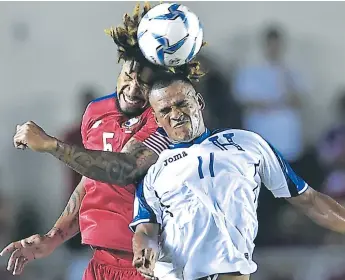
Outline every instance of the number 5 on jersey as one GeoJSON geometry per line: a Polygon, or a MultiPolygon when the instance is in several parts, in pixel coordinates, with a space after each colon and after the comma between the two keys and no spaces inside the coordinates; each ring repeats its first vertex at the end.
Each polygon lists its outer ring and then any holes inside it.
{"type": "MultiPolygon", "coordinates": [[[[209,156],[209,163],[208,165],[209,173],[211,177],[215,177],[214,172],[214,153],[210,153],[209,156]]],[[[205,176],[204,175],[203,171],[204,161],[203,157],[199,156],[198,157],[199,164],[198,167],[198,171],[200,179],[204,179],[205,176]]]]}
{"type": "Polygon", "coordinates": [[[103,132],[103,151],[111,151],[111,152],[113,151],[112,146],[112,145],[109,140],[114,138],[114,133],[108,132],[103,132]]]}

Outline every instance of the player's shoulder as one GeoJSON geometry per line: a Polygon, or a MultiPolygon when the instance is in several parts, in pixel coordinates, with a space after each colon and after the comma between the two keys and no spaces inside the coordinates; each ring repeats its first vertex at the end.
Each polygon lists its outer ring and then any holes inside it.
{"type": "Polygon", "coordinates": [[[100,112],[104,112],[112,110],[117,110],[116,104],[115,103],[117,98],[117,94],[115,93],[110,93],[112,94],[105,95],[101,97],[95,99],[90,102],[87,107],[85,111],[85,115],[90,115],[97,114],[100,112]]]}
{"type": "Polygon", "coordinates": [[[149,169],[145,177],[146,181],[151,183],[154,182],[157,177],[163,170],[166,166],[166,160],[175,156],[183,152],[179,151],[174,150],[176,149],[171,149],[169,148],[171,144],[170,140],[166,139],[164,135],[160,134],[159,129],[155,132],[154,136],[161,138],[158,140],[163,141],[168,141],[164,143],[169,147],[165,149],[160,152],[157,160],[149,169]]]}
{"type": "Polygon", "coordinates": [[[267,146],[267,142],[258,134],[254,132],[246,130],[238,129],[219,129],[214,131],[209,137],[208,140],[216,145],[222,143],[226,145],[230,144],[239,145],[243,149],[247,151],[258,152],[263,148],[267,146]]]}

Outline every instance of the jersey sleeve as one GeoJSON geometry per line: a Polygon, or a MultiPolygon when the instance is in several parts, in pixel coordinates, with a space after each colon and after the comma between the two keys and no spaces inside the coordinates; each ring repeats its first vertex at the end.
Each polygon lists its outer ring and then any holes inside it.
{"type": "Polygon", "coordinates": [[[87,137],[87,132],[89,125],[91,121],[91,108],[90,108],[92,103],[89,103],[89,104],[86,109],[83,115],[81,126],[81,133],[83,145],[86,147],[87,137]]]}
{"type": "Polygon", "coordinates": [[[286,198],[298,196],[307,190],[308,184],[301,178],[296,174],[289,164],[277,150],[271,145],[259,136],[259,147],[261,155],[262,155],[259,170],[262,181],[263,184],[272,192],[275,197],[286,198]]]}
{"type": "Polygon", "coordinates": [[[135,232],[136,226],[143,223],[149,223],[162,224],[162,213],[159,200],[153,188],[149,182],[148,175],[144,179],[137,187],[135,195],[133,215],[133,219],[129,226],[132,231],[135,232]]]}
{"type": "Polygon", "coordinates": [[[153,113],[149,113],[147,121],[146,123],[133,137],[137,140],[141,142],[150,149],[152,150],[159,155],[162,151],[168,148],[170,142],[169,142],[168,138],[164,136],[156,130],[159,128],[154,117],[153,113]]]}

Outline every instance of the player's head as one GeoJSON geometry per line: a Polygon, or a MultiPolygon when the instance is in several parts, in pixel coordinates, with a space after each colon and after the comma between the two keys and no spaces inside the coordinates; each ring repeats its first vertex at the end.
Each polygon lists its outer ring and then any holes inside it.
{"type": "Polygon", "coordinates": [[[130,116],[135,116],[139,115],[149,106],[148,99],[148,93],[153,83],[153,81],[159,79],[160,75],[164,75],[168,72],[177,72],[184,73],[194,79],[200,77],[200,71],[196,74],[193,70],[195,62],[191,62],[178,68],[166,68],[155,65],[147,61],[140,50],[137,39],[137,31],[141,18],[151,9],[150,5],[146,2],[143,8],[143,11],[140,11],[140,4],[136,4],[132,17],[127,14],[124,15],[123,21],[123,25],[106,31],[107,34],[111,36],[118,47],[118,62],[123,61],[121,73],[118,78],[117,85],[118,104],[122,112],[130,116]]]}
{"type": "Polygon", "coordinates": [[[270,26],[270,27],[266,29],[264,36],[264,41],[265,53],[268,59],[274,61],[275,61],[280,59],[283,51],[284,43],[283,32],[281,28],[277,26],[270,26]]]}
{"type": "Polygon", "coordinates": [[[149,100],[155,114],[156,120],[159,126],[163,128],[173,142],[188,142],[199,136],[205,129],[202,113],[205,104],[201,95],[197,93],[192,83],[184,75],[167,75],[167,76],[155,82],[153,85],[149,95],[149,100]]]}
{"type": "Polygon", "coordinates": [[[129,116],[136,116],[141,114],[149,105],[147,96],[152,83],[153,78],[155,73],[152,67],[150,67],[139,61],[134,59],[127,59],[123,62],[121,71],[118,77],[117,84],[117,89],[118,103],[120,110],[124,113],[129,116]]]}

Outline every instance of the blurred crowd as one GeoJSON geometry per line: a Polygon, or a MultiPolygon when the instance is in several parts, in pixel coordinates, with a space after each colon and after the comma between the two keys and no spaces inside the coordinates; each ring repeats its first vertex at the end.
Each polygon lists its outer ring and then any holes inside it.
{"type": "MultiPolygon", "coordinates": [[[[230,70],[224,70],[224,65],[217,64],[210,53],[201,54],[200,58],[208,75],[196,86],[203,95],[207,105],[204,113],[207,125],[211,129],[221,127],[241,128],[254,131],[260,134],[281,152],[297,173],[307,181],[313,188],[329,195],[345,205],[345,86],[339,85],[338,99],[336,103],[338,122],[333,124],[320,138],[311,143],[306,143],[303,124],[303,109],[306,104],[311,86],[309,81],[283,56],[290,43],[286,39],[284,28],[279,25],[270,25],[265,28],[260,37],[261,61],[243,64],[233,64],[230,70]]],[[[283,200],[276,199],[263,187],[260,195],[258,212],[259,220],[259,232],[256,241],[257,248],[277,248],[328,246],[345,244],[345,237],[322,229],[297,212],[283,200]]],[[[13,216],[11,203],[0,193],[0,247],[10,242],[42,231],[38,213],[33,213],[36,209],[31,205],[22,205],[17,218],[13,216]]],[[[100,92],[92,86],[87,86],[79,94],[78,108],[76,108],[76,120],[59,135],[67,142],[81,145],[80,126],[81,117],[89,101],[106,93],[100,92]]],[[[78,279],[86,265],[83,256],[89,254],[89,249],[80,245],[80,237],[78,235],[65,245],[70,254],[78,256],[67,270],[55,279],[78,279]]],[[[66,168],[65,173],[66,190],[65,203],[80,179],[79,175],[66,168]]],[[[325,280],[336,280],[345,279],[345,272],[341,268],[329,273],[325,280]]],[[[288,273],[283,275],[273,274],[269,280],[297,280],[293,274],[288,273]]],[[[29,270],[17,279],[36,279],[44,279],[29,270]]],[[[13,279],[5,271],[5,265],[0,268],[0,280],[13,279]]],[[[255,275],[251,278],[256,279],[255,275]]]]}

